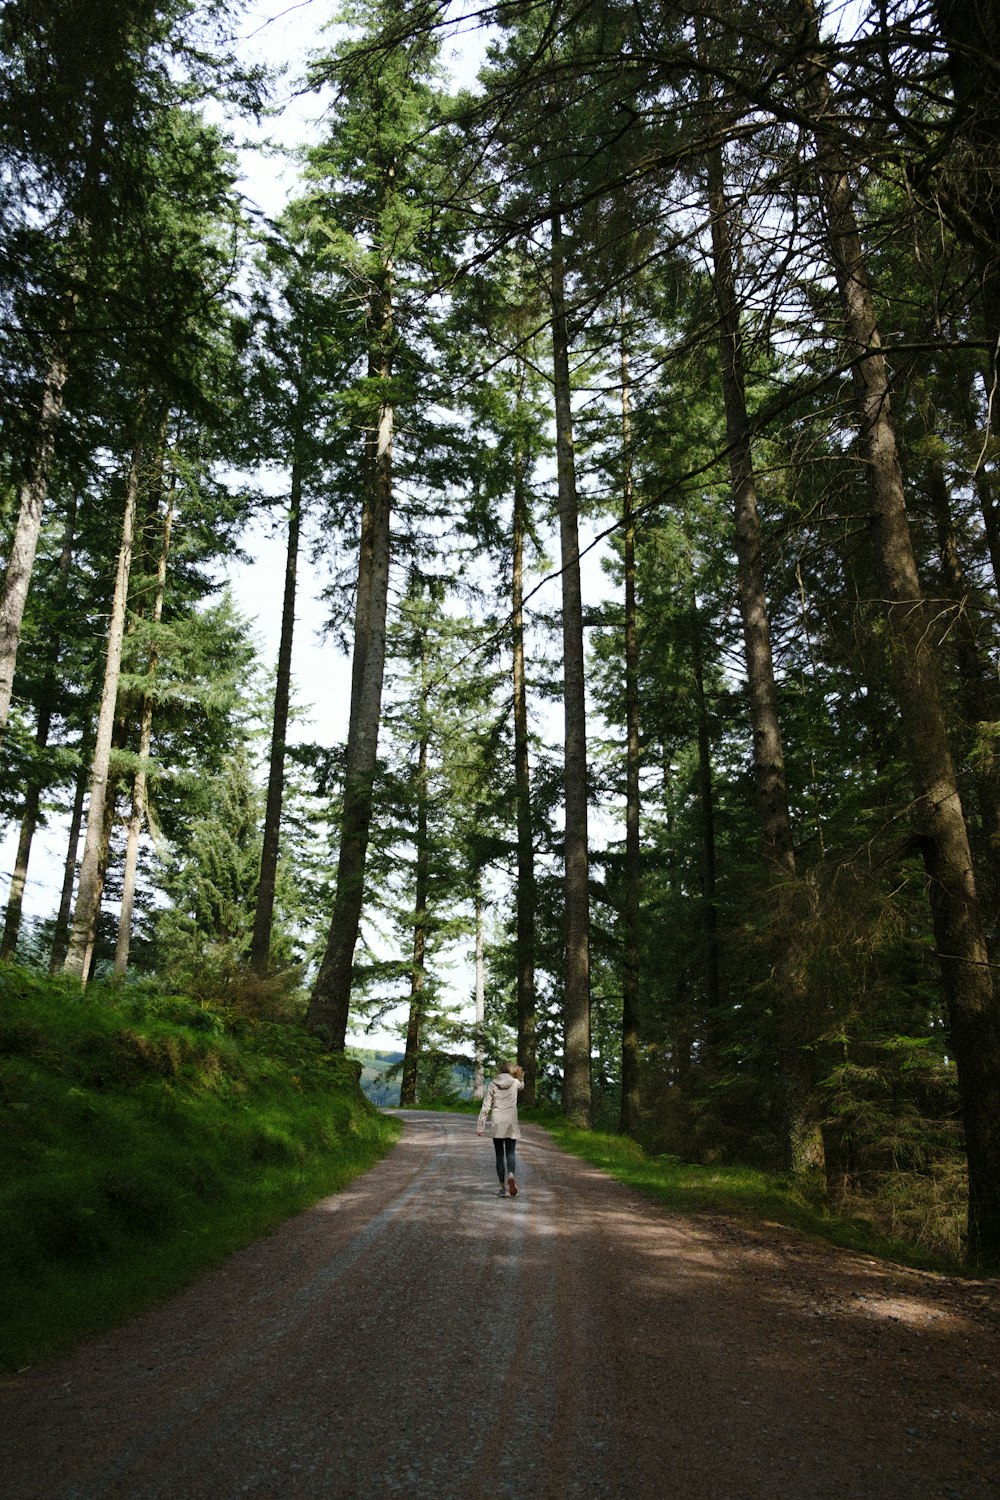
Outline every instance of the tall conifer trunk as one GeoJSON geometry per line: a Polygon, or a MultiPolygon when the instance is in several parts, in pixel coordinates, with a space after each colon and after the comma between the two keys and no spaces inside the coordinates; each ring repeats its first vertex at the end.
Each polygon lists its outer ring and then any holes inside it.
{"type": "Polygon", "coordinates": [[[414,912],[410,1000],[402,1073],[400,1105],[413,1106],[417,1101],[417,1073],[421,1038],[426,981],[426,950],[430,857],[428,830],[428,761],[429,747],[426,631],[420,633],[421,718],[416,775],[417,807],[414,912]]]}
{"type": "Polygon", "coordinates": [[[715,151],[709,158],[709,189],[714,267],[713,284],[720,325],[720,361],[735,522],[738,597],[743,633],[752,735],[752,756],[765,862],[778,874],[794,876],[795,864],[770,633],[759,510],[745,394],[741,324],[737,298],[729,206],[726,202],[721,154],[715,151]]]}
{"type": "Polygon", "coordinates": [[[61,971],[68,947],[73,893],[76,876],[77,858],[89,777],[87,747],[85,741],[81,748],[81,762],[77,775],[63,868],[63,882],[53,935],[53,943],[49,963],[49,973],[55,975],[61,971]]]}
{"type": "MultiPolygon", "coordinates": [[[[485,1021],[485,956],[482,885],[481,878],[477,878],[475,894],[475,970],[474,993],[475,1028],[474,1059],[474,1073],[472,1095],[473,1099],[482,1099],[484,1094],[483,1029],[485,1021]]],[[[525,1070],[525,1083],[528,1078],[525,1070]]]]}
{"type": "Polygon", "coordinates": [[[537,1086],[535,950],[536,889],[530,783],[529,744],[523,610],[523,570],[527,499],[524,455],[519,452],[515,458],[512,548],[512,668],[517,846],[516,926],[517,1058],[524,1071],[524,1104],[534,1104],[537,1086]]]}
{"type": "MultiPolygon", "coordinates": [[[[38,821],[43,773],[40,766],[32,771],[25,795],[25,804],[20,825],[18,845],[5,916],[3,936],[0,942],[0,959],[10,958],[15,952],[19,935],[31,848],[38,821]]],[[[39,713],[35,736],[35,746],[40,755],[46,750],[59,689],[58,677],[59,645],[58,641],[50,643],[54,656],[45,676],[44,698],[39,713]]],[[[77,509],[77,498],[74,490],[67,512],[57,573],[57,587],[60,604],[64,601],[72,562],[77,509]]]]}
{"type": "Polygon", "coordinates": [[[38,541],[54,451],[56,431],[63,404],[63,394],[68,372],[68,354],[64,334],[59,339],[50,358],[40,406],[34,449],[28,473],[20,489],[18,517],[0,596],[0,738],[7,726],[23,617],[38,541]]]}
{"type": "Polygon", "coordinates": [[[585,673],[578,516],[572,422],[568,330],[565,296],[565,255],[561,214],[557,208],[551,215],[551,297],[558,496],[561,555],[565,747],[565,956],[564,979],[564,1109],[571,1122],[581,1128],[590,1128],[592,1107],[590,1006],[588,810],[585,673]]]}
{"type": "MultiPolygon", "coordinates": [[[[940,454],[932,450],[927,459],[927,487],[937,535],[939,562],[947,596],[953,601],[954,619],[952,630],[958,679],[957,703],[968,732],[976,734],[980,725],[991,725],[1000,718],[1000,708],[992,665],[980,645],[969,611],[970,586],[959,550],[950,488],[940,454]]],[[[995,768],[987,764],[977,764],[975,756],[966,774],[972,795],[972,805],[979,817],[969,819],[974,858],[978,873],[980,898],[985,911],[996,908],[996,894],[1000,887],[1000,786],[995,768]]]]}
{"type": "MultiPolygon", "coordinates": [[[[997,502],[997,472],[995,466],[987,468],[984,462],[985,455],[982,446],[981,418],[976,406],[975,390],[972,385],[962,386],[958,401],[958,416],[979,447],[977,462],[972,477],[972,481],[982,517],[995,593],[1000,597],[1000,506],[997,502]]],[[[989,413],[990,380],[984,375],[984,393],[989,413]]]]}
{"type": "MultiPolygon", "coordinates": [[[[742,328],[737,292],[730,209],[726,199],[722,154],[715,150],[707,159],[713,254],[713,286],[720,327],[720,365],[734,511],[738,601],[742,623],[752,741],[752,758],[764,865],[777,882],[795,879],[796,868],[770,631],[761,528],[749,421],[746,404],[742,328]]],[[[810,1104],[815,1078],[805,1019],[806,996],[779,953],[773,967],[781,1014],[781,1073],[787,1166],[798,1175],[822,1165],[822,1137],[810,1104]]]]}
{"type": "MultiPolygon", "coordinates": [[[[56,434],[63,407],[64,391],[70,368],[70,336],[85,282],[85,258],[91,242],[91,224],[88,211],[78,211],[73,225],[76,259],[64,308],[49,354],[36,428],[34,446],[20,494],[18,516],[0,598],[0,741],[7,726],[23,617],[32,574],[55,451],[56,434]]],[[[86,147],[86,168],[78,202],[87,205],[98,187],[107,143],[107,125],[99,93],[91,106],[91,126],[86,147]]]]}
{"type": "Polygon", "coordinates": [[[394,411],[390,398],[392,323],[391,279],[388,271],[372,310],[376,333],[368,364],[369,382],[381,392],[374,423],[366,439],[366,490],[362,512],[349,727],[347,748],[342,829],[334,907],[325,951],[307,1012],[309,1024],[336,1052],[344,1049],[348,1024],[354,953],[359,932],[370,827],[385,661],[389,574],[394,411]]]}
{"type": "Polygon", "coordinates": [[[948,740],[937,658],[914,557],[890,398],[890,380],[865,263],[848,166],[825,122],[832,102],[810,0],[802,1],[817,47],[805,83],[805,97],[815,126],[817,183],[826,218],[829,256],[838,286],[846,340],[852,356],[858,416],[858,447],[868,474],[873,539],[887,605],[886,621],[901,718],[909,749],[918,833],[927,872],[934,931],[948,1008],[951,1047],[957,1066],[969,1172],[968,1249],[972,1263],[1000,1269],[1000,1012],[996,1002],[965,821],[948,740]]]}
{"type": "MultiPolygon", "coordinates": [[[[0,940],[0,961],[12,958],[16,951],[22,917],[24,892],[26,887],[31,847],[37,825],[42,787],[38,773],[33,771],[31,780],[26,790],[18,841],[5,915],[3,934],[0,940]]],[[[53,715],[50,704],[45,704],[40,712],[35,737],[35,748],[41,754],[46,748],[53,715]]]]}
{"type": "MultiPolygon", "coordinates": [[[[936,179],[937,199],[958,238],[970,248],[979,266],[981,294],[987,334],[993,349],[990,386],[1000,370],[1000,255],[1000,205],[997,188],[997,165],[1000,158],[1000,90],[996,76],[1000,51],[1000,15],[991,0],[934,0],[933,9],[946,46],[948,69],[953,92],[952,117],[947,135],[952,161],[946,156],[936,179]]],[[[806,0],[810,19],[814,13],[810,0],[806,0]]]]}
{"type": "Polygon", "coordinates": [[[291,471],[283,601],[273,709],[268,785],[262,845],[260,874],[251,947],[251,963],[258,972],[264,972],[268,965],[275,898],[284,784],[284,768],[291,686],[291,671],[302,494],[302,464],[296,451],[291,471]]]}
{"type": "MultiPolygon", "coordinates": [[[[148,766],[152,740],[153,696],[148,690],[143,696],[137,766],[133,778],[130,815],[128,823],[121,904],[114,962],[114,973],[119,976],[127,974],[137,876],[139,842],[143,822],[147,812],[148,766]]],[[[157,564],[157,580],[151,619],[155,630],[162,618],[172,527],[175,489],[172,483],[168,493],[163,525],[161,546],[157,564]]],[[[147,671],[147,678],[151,686],[156,675],[159,655],[154,634],[147,671]]],[[[161,441],[160,467],[162,473],[163,445],[161,441]]]]}
{"type": "MultiPolygon", "coordinates": [[[[82,983],[88,984],[94,973],[100,912],[110,855],[111,840],[117,815],[119,788],[113,781],[109,780],[101,821],[98,843],[95,908],[97,913],[92,934],[85,955],[82,983]]],[[[117,718],[112,746],[113,751],[123,749],[127,739],[127,726],[124,718],[117,718]]]]}
{"type": "MultiPolygon", "coordinates": [[[[721,997],[718,931],[715,797],[711,753],[711,741],[706,692],[701,624],[692,579],[691,608],[692,636],[692,662],[697,730],[699,803],[701,808],[701,847],[702,929],[705,952],[704,976],[705,988],[705,1008],[708,1019],[707,1036],[712,1037],[716,1029],[721,997]]],[[[717,1060],[717,1049],[709,1047],[713,1062],[717,1060]]]]}
{"type": "Polygon", "coordinates": [[[127,478],[126,498],[108,633],[103,686],[95,736],[85,839],[76,904],[63,971],[86,983],[97,927],[107,852],[105,810],[114,804],[109,794],[110,766],[125,624],[143,446],[143,413],[140,407],[137,435],[127,478]]]}
{"type": "Polygon", "coordinates": [[[622,494],[624,561],[625,705],[626,727],[626,816],[623,911],[623,945],[622,1084],[620,1128],[623,1133],[635,1135],[640,1117],[640,1076],[641,1056],[639,1026],[640,980],[640,955],[639,948],[641,879],[639,665],[636,589],[634,492],[630,371],[623,318],[620,351],[622,418],[622,494]]]}

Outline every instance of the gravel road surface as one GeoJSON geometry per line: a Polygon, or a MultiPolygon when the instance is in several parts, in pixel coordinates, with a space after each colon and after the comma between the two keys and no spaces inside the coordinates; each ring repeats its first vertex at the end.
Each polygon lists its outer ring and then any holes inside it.
{"type": "Polygon", "coordinates": [[[5,1379],[0,1387],[0,1491],[6,1500],[229,1500],[229,1496],[547,1499],[638,1496],[676,1500],[996,1500],[1000,1493],[1000,1285],[910,1272],[721,1217],[677,1219],[554,1147],[542,1132],[526,1127],[518,1197],[498,1200],[491,1142],[476,1139],[473,1117],[413,1112],[396,1151],[348,1190],[296,1217],[158,1309],[58,1360],[5,1379]]]}

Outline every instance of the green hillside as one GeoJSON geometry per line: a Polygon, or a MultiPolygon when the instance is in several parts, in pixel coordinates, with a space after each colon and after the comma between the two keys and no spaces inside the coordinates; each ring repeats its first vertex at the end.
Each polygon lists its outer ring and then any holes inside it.
{"type": "Polygon", "coordinates": [[[80,985],[5,967],[0,970],[0,1276],[5,1304],[0,1329],[0,1364],[16,1367],[161,1298],[296,1211],[342,1187],[391,1148],[399,1127],[372,1107],[357,1086],[355,1064],[327,1054],[297,1025],[252,1020],[139,986],[80,985]]]}

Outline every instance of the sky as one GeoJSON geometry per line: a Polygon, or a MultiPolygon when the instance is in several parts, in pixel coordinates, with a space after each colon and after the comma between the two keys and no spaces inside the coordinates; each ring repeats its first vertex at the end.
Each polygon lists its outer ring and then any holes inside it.
{"type": "MultiPolygon", "coordinates": [[[[299,570],[293,664],[296,701],[312,707],[289,737],[334,744],[346,739],[350,688],[350,660],[322,638],[324,614],[320,598],[326,574],[303,555],[299,570]]],[[[283,114],[266,125],[267,136],[291,150],[322,134],[321,104],[313,95],[303,95],[296,86],[307,54],[325,41],[320,31],[330,8],[321,0],[308,0],[291,8],[266,4],[251,7],[245,28],[247,56],[287,64],[289,71],[277,94],[283,114]]],[[[255,620],[265,662],[276,661],[285,555],[282,535],[259,527],[244,543],[253,554],[252,564],[229,570],[232,591],[243,612],[255,620]]],[[[253,142],[240,154],[244,175],[243,189],[249,201],[270,216],[278,215],[296,187],[295,165],[253,142]]],[[[465,28],[446,41],[443,52],[456,86],[472,87],[485,50],[485,36],[465,28]]],[[[458,951],[450,976],[441,975],[444,996],[471,1011],[474,959],[471,937],[466,955],[458,951]]],[[[371,1034],[354,1033],[350,1039],[360,1046],[401,1048],[397,1027],[405,1023],[406,1006],[400,1006],[371,1034]]],[[[592,598],[607,591],[600,564],[600,549],[584,560],[585,590],[592,598]]],[[[561,590],[557,578],[540,591],[537,608],[557,608],[561,590]]],[[[546,738],[557,742],[561,737],[561,710],[557,704],[547,710],[546,738]]]]}
{"type": "MultiPolygon", "coordinates": [[[[288,69],[276,92],[281,115],[265,122],[261,132],[251,132],[240,157],[243,174],[242,190],[250,203],[270,217],[276,217],[296,190],[297,165],[272,148],[279,145],[289,152],[322,136],[322,105],[315,95],[302,93],[300,79],[309,53],[332,39],[322,28],[334,8],[323,0],[305,0],[297,5],[256,4],[245,15],[243,55],[288,69]]],[[[307,542],[300,554],[292,670],[295,696],[303,711],[288,738],[333,745],[346,739],[350,691],[350,659],[323,637],[325,614],[320,597],[326,581],[325,569],[312,563],[307,542]]],[[[229,568],[228,581],[240,610],[255,622],[263,660],[276,662],[281,612],[284,565],[284,539],[281,532],[260,524],[244,540],[244,549],[253,555],[249,565],[229,568]]],[[[471,85],[482,54],[482,43],[470,36],[446,47],[456,82],[471,85]]],[[[360,1046],[398,1050],[402,1044],[393,1024],[404,1021],[404,1006],[391,1013],[384,1027],[365,1035],[356,1031],[348,1039],[360,1046]]],[[[463,1001],[471,989],[472,974],[455,974],[455,998],[463,1001]]],[[[276,493],[280,493],[281,477],[275,475],[276,493]]]]}
{"type": "MultiPolygon", "coordinates": [[[[285,69],[273,97],[278,112],[257,128],[245,121],[228,122],[239,151],[242,191],[249,204],[269,217],[276,217],[296,191],[297,167],[291,153],[322,133],[322,101],[302,89],[303,68],[310,52],[331,42],[334,34],[323,29],[336,7],[327,0],[302,0],[290,5],[277,0],[253,0],[244,15],[238,52],[248,61],[262,60],[285,69]]],[[[327,580],[324,568],[313,563],[308,542],[301,548],[292,670],[295,700],[302,710],[290,737],[333,745],[345,740],[349,710],[350,661],[333,642],[323,639],[324,613],[320,595],[327,580]]],[[[250,561],[230,566],[219,582],[228,584],[240,609],[253,624],[262,662],[271,667],[276,660],[283,586],[285,546],[280,505],[274,509],[277,523],[261,521],[242,539],[250,561]]],[[[66,831],[62,820],[37,832],[25,896],[26,915],[50,915],[56,908],[61,881],[66,831]]],[[[444,56],[456,85],[471,87],[485,50],[485,35],[461,24],[462,11],[475,12],[474,2],[453,7],[459,21],[455,33],[445,42],[444,56]]],[[[473,960],[471,938],[467,964],[461,961],[451,979],[455,998],[471,995],[473,960]]],[[[597,553],[585,560],[585,590],[592,598],[606,590],[597,553]]],[[[17,828],[11,827],[0,842],[0,875],[8,876],[13,865],[17,828]]],[[[541,592],[536,606],[547,609],[558,606],[559,584],[555,578],[541,592]]],[[[355,1039],[367,1046],[399,1046],[394,1030],[355,1039]]],[[[267,477],[269,489],[280,498],[286,478],[278,473],[267,477]]],[[[561,737],[561,714],[552,714],[551,739],[561,737]]],[[[8,882],[0,880],[0,901],[8,882]]]]}
{"type": "MultiPolygon", "coordinates": [[[[246,142],[239,154],[243,178],[241,188],[249,203],[269,217],[277,217],[296,191],[297,165],[277,147],[289,152],[322,136],[322,100],[302,90],[302,77],[309,53],[330,44],[337,33],[326,24],[337,7],[328,0],[302,0],[290,5],[278,0],[258,0],[247,8],[241,30],[240,56],[286,69],[274,94],[279,115],[264,122],[259,131],[241,121],[233,127],[235,137],[246,142]]],[[[306,543],[300,559],[293,661],[297,698],[305,711],[291,737],[333,743],[346,738],[351,663],[322,637],[325,619],[320,596],[327,580],[324,569],[314,566],[306,543]]],[[[265,661],[276,661],[283,586],[284,555],[282,534],[263,522],[246,535],[243,546],[253,556],[250,565],[231,568],[227,577],[238,605],[256,625],[265,661]]],[[[458,32],[444,43],[444,56],[457,86],[472,86],[485,49],[484,35],[460,24],[458,32]]],[[[281,477],[271,477],[276,495],[281,493],[281,477]]],[[[466,6],[453,7],[459,18],[466,6]]]]}

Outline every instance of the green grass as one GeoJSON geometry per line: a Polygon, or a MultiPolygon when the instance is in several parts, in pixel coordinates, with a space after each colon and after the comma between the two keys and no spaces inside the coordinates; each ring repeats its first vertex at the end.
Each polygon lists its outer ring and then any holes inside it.
{"type": "Polygon", "coordinates": [[[808,1198],[807,1192],[788,1175],[768,1173],[739,1165],[710,1167],[684,1163],[673,1157],[648,1157],[638,1144],[626,1137],[579,1130],[548,1113],[538,1120],[562,1149],[597,1166],[619,1181],[642,1192],[671,1211],[688,1215],[722,1213],[782,1226],[854,1251],[908,1265],[960,1274],[960,1266],[914,1246],[884,1237],[868,1221],[839,1219],[808,1198]]]}
{"type": "Polygon", "coordinates": [[[146,988],[74,985],[3,967],[0,980],[0,1367],[19,1367],[153,1304],[310,1203],[342,1187],[386,1153],[400,1129],[366,1103],[356,1084],[356,1067],[343,1059],[323,1055],[318,1044],[298,1027],[228,1018],[146,988]]]}

